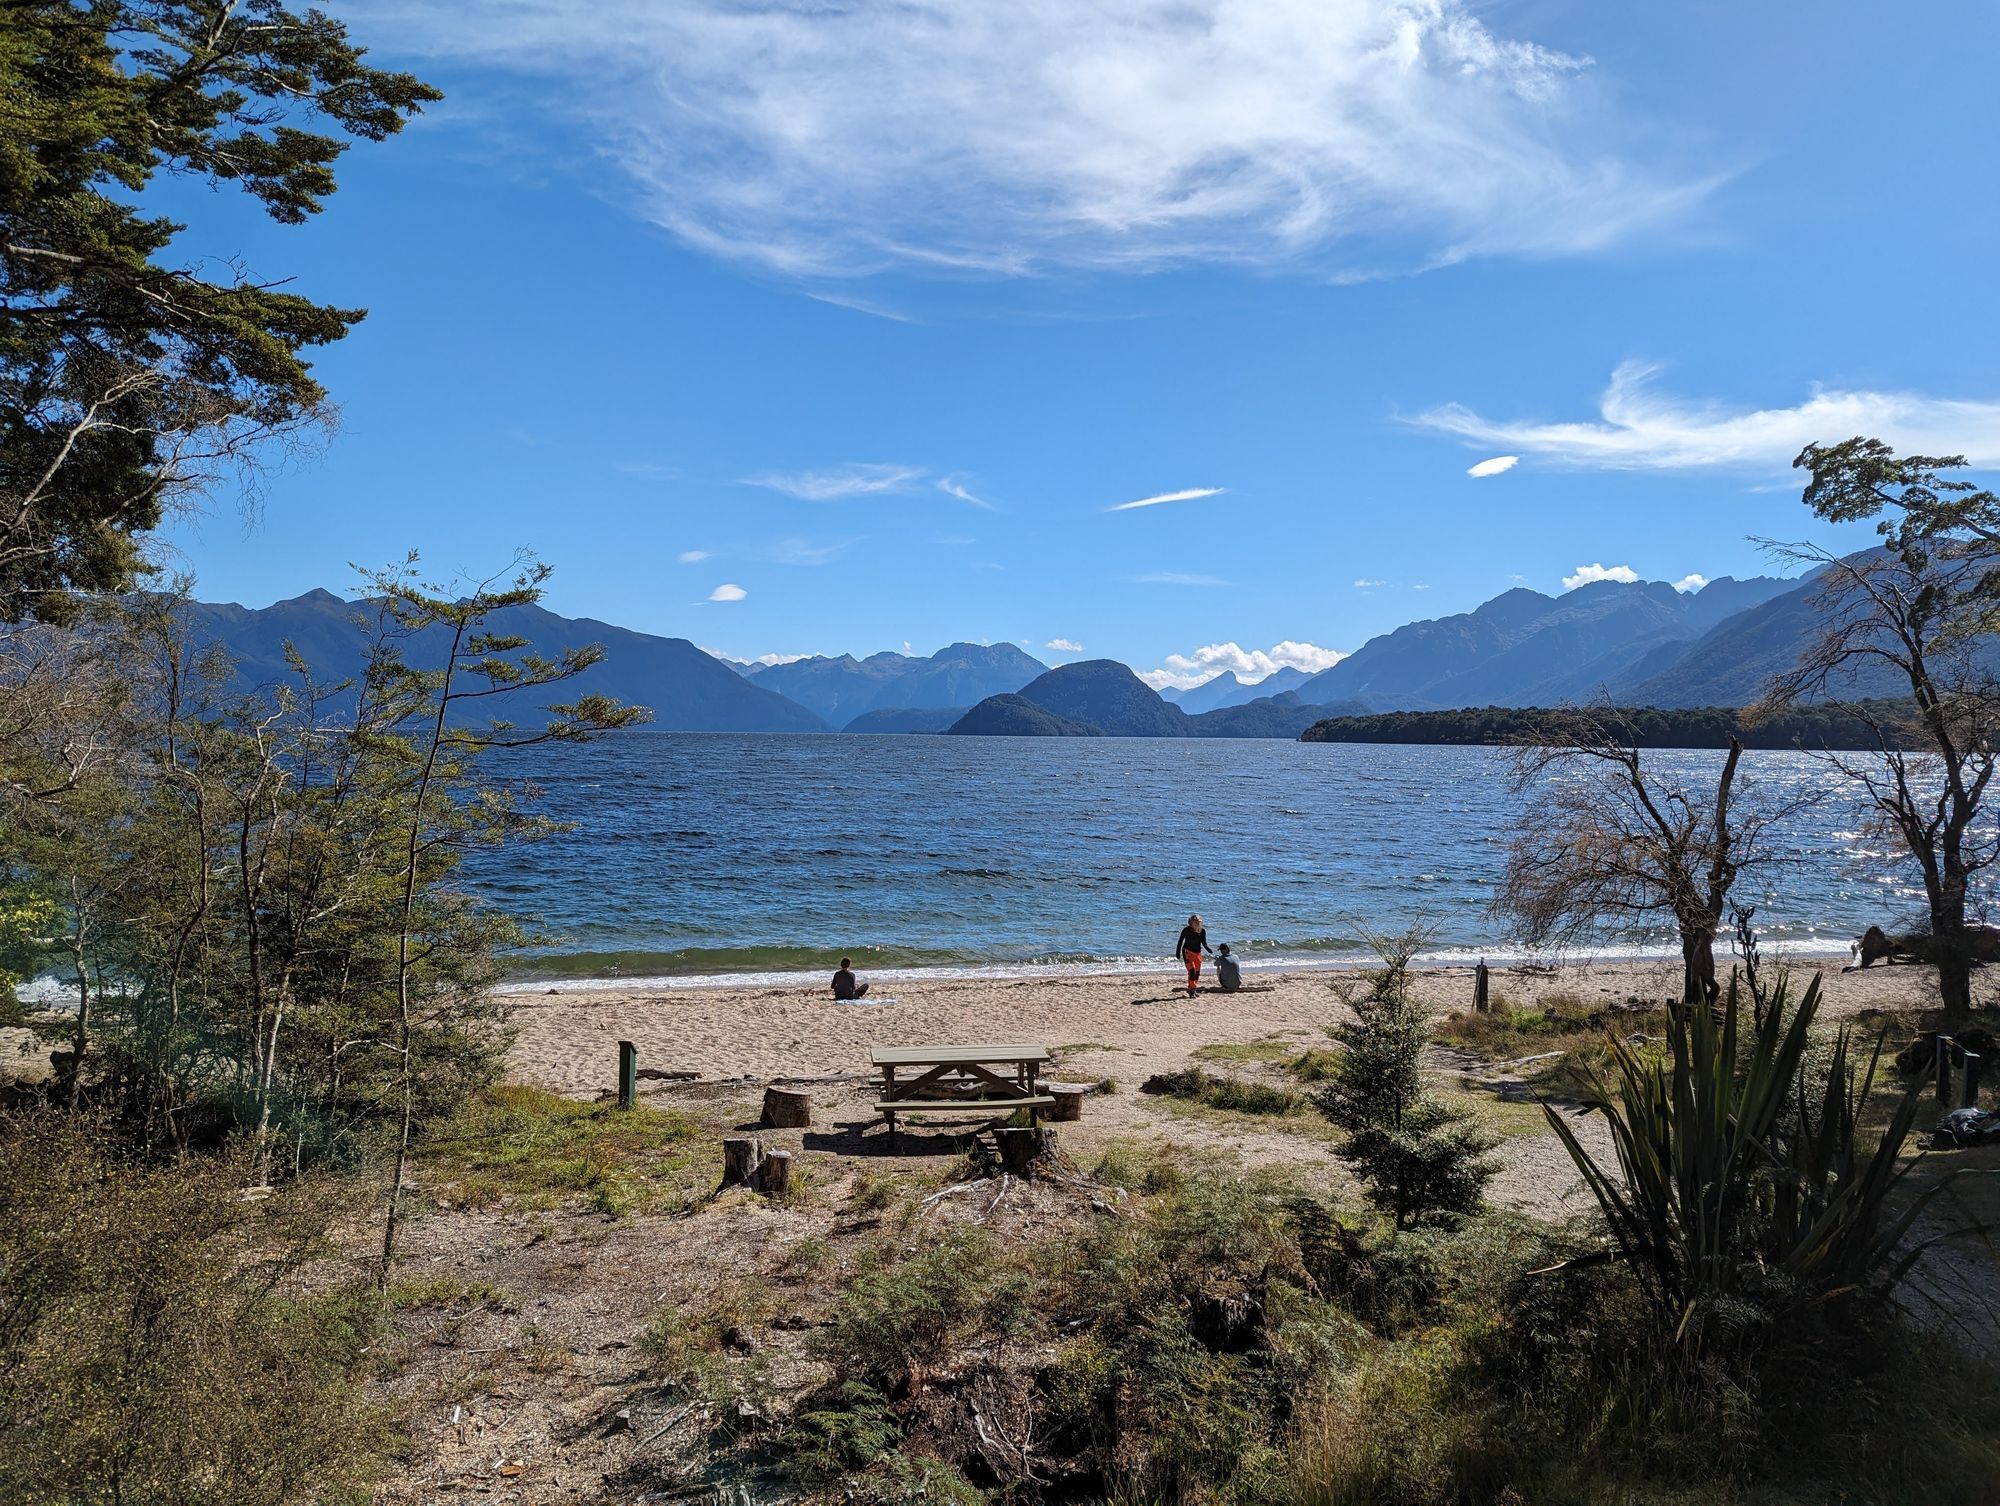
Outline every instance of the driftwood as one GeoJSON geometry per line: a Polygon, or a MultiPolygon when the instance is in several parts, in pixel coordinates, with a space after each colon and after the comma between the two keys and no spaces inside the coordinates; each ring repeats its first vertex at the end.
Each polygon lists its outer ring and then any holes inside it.
{"type": "MultiPolygon", "coordinates": [[[[1907,962],[1931,965],[1937,962],[1940,950],[1938,939],[1928,933],[1888,934],[1878,926],[1871,926],[1854,944],[1861,969],[1879,959],[1888,963],[1907,962]]],[[[1974,966],[2000,962],[2000,927],[1974,925],[1966,927],[1965,938],[1968,958],[1974,966]]]]}
{"type": "Polygon", "coordinates": [[[800,1090],[773,1086],[766,1089],[763,1098],[761,1124],[767,1128],[801,1128],[810,1126],[812,1101],[810,1094],[800,1090]]]}

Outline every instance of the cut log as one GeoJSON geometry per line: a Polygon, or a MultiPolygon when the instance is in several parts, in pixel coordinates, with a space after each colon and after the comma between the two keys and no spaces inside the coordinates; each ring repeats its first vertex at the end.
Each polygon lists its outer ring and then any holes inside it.
{"type": "Polygon", "coordinates": [[[761,1143],[753,1138],[724,1138],[723,1145],[724,1164],[722,1186],[751,1185],[762,1159],[761,1143]]]}
{"type": "Polygon", "coordinates": [[[775,1087],[767,1087],[764,1094],[761,1121],[765,1128],[801,1128],[810,1126],[812,1099],[810,1093],[800,1090],[775,1087]]]}
{"type": "Polygon", "coordinates": [[[1490,1012],[1490,972],[1486,962],[1483,958],[1477,966],[1475,973],[1474,988],[1474,1011],[1480,1013],[1490,1012]]]}
{"type": "Polygon", "coordinates": [[[769,1197],[782,1197],[788,1192],[793,1160],[793,1152],[775,1149],[765,1156],[758,1169],[758,1190],[769,1197]]]}
{"type": "Polygon", "coordinates": [[[1043,1084],[1045,1090],[1053,1100],[1046,1117],[1053,1122],[1074,1122],[1080,1120],[1083,1099],[1094,1090],[1092,1085],[1074,1084],[1043,1084]]]}
{"type": "Polygon", "coordinates": [[[1049,1132],[1036,1128],[1003,1128],[995,1131],[1003,1167],[1007,1171],[1024,1178],[1031,1178],[1034,1174],[1035,1165],[1048,1152],[1049,1132]]]}

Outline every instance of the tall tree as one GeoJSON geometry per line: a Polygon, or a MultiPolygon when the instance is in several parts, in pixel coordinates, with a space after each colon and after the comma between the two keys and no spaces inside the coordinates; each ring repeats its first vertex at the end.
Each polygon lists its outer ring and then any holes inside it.
{"type": "Polygon", "coordinates": [[[344,337],[364,311],[316,303],[231,264],[211,264],[176,245],[183,226],[144,209],[144,194],[158,174],[191,175],[242,188],[280,223],[303,223],[335,189],[333,166],[351,137],[382,140],[439,93],[410,75],[368,67],[341,23],[314,9],[297,14],[276,0],[0,0],[0,622],[54,612],[68,590],[119,591],[141,568],[138,542],[174,500],[188,496],[266,439],[295,432],[321,418],[326,400],[304,352],[344,337]]]}
{"type": "Polygon", "coordinates": [[[2000,757],[2000,686],[1991,669],[1996,603],[2000,603],[2000,497],[1939,473],[1965,464],[1961,457],[1901,456],[1876,439],[1856,438],[1833,446],[1808,445],[1794,463],[1811,474],[1802,498],[1818,517],[1837,522],[1877,518],[1882,546],[1843,558],[1810,543],[1774,547],[1819,571],[1822,629],[1795,667],[1775,681],[1766,699],[1777,707],[1809,699],[1838,700],[1870,669],[1908,687],[1908,702],[1893,713],[1857,707],[1877,728],[1879,748],[1865,757],[1834,760],[1868,799],[1878,829],[1901,844],[1922,878],[1940,995],[1948,1021],[1961,1021],[1969,1011],[1976,946],[1973,928],[1983,896],[1983,876],[2000,856],[2000,834],[1984,804],[2000,757]]]}
{"type": "Polygon", "coordinates": [[[1516,749],[1513,773],[1516,788],[1527,795],[1493,907],[1520,922],[1529,945],[1563,944],[1611,927],[1643,934],[1670,923],[1678,937],[1683,961],[1683,1002],[1713,1003],[1718,993],[1714,946],[1729,917],[1732,891],[1745,869],[1768,859],[1763,838],[1769,827],[1795,810],[1798,802],[1773,803],[1745,783],[1741,768],[1742,745],[1733,735],[1712,792],[1646,763],[1618,712],[1555,713],[1547,726],[1553,741],[1516,749]]]}

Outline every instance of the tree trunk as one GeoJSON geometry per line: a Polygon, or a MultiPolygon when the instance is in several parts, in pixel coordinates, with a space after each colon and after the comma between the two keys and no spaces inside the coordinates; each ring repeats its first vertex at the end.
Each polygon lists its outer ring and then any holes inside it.
{"type": "Polygon", "coordinates": [[[1947,1028],[1961,1026],[1969,1021],[1972,1005],[1970,952],[1962,933],[1952,937],[1936,937],[1938,986],[1943,1010],[1943,1022],[1947,1028]]]}
{"type": "Polygon", "coordinates": [[[1714,934],[1696,931],[1683,933],[1684,978],[1682,1003],[1690,1007],[1709,1007],[1715,1003],[1719,995],[1714,956],[1714,934]]]}

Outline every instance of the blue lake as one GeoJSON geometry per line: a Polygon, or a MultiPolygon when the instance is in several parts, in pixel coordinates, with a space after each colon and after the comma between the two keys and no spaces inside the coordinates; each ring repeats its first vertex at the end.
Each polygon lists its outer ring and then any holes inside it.
{"type": "MultiPolygon", "coordinates": [[[[637,732],[590,745],[516,752],[495,771],[541,785],[540,811],[575,825],[557,838],[474,857],[471,881],[494,900],[539,919],[538,947],[514,962],[520,979],[683,979],[752,973],[822,977],[842,952],[871,969],[1007,970],[1031,965],[1097,968],[1166,959],[1180,923],[1194,910],[1252,961],[1325,962],[1353,952],[1357,930],[1427,920],[1441,949],[1504,956],[1517,949],[1487,907],[1519,806],[1500,749],[1334,745],[1268,741],[737,735],[637,732]]],[[[1747,880],[1767,946],[1841,947],[1869,923],[1908,915],[1916,902],[1910,871],[1861,840],[1854,801],[1838,789],[1782,832],[1783,862],[1747,880]]],[[[1776,795],[1828,787],[1825,762],[1801,753],[1749,752],[1745,770],[1776,795]]],[[[1710,782],[1721,754],[1673,750],[1646,755],[1661,773],[1710,782]]],[[[1606,937],[1604,954],[1667,938],[1606,937]]]]}

